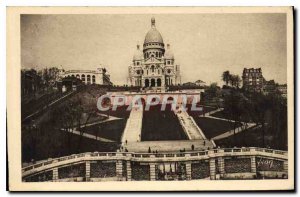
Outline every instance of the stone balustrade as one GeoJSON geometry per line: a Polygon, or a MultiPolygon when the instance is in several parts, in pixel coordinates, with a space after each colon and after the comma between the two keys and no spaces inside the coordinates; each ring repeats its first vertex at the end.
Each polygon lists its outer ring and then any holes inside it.
{"type": "Polygon", "coordinates": [[[153,153],[103,152],[91,152],[78,154],[52,159],[22,168],[22,175],[23,181],[61,181],[67,179],[67,181],[106,181],[110,180],[129,181],[139,179],[139,172],[142,178],[145,177],[150,180],[157,180],[157,173],[165,174],[166,180],[187,180],[203,178],[215,179],[258,178],[262,177],[273,178],[287,178],[288,164],[288,160],[287,152],[278,150],[251,147],[249,148],[234,148],[216,149],[204,151],[198,151],[179,153],[153,153]],[[184,170],[178,168],[179,164],[184,167],[184,170]]]}

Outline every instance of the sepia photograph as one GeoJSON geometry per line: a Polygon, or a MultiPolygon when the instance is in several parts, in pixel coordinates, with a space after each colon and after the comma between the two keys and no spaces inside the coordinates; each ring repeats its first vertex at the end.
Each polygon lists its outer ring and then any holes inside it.
{"type": "Polygon", "coordinates": [[[294,190],[294,94],[293,7],[287,7],[87,7],[7,7],[7,14],[7,43],[7,103],[9,190],[16,191],[167,191],[185,190],[194,191],[207,190],[211,191],[234,190],[294,190]]]}

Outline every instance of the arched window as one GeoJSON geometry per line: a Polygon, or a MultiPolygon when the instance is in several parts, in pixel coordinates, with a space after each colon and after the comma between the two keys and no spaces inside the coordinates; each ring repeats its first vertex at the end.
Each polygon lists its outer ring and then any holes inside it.
{"type": "Polygon", "coordinates": [[[149,87],[149,79],[145,79],[145,87],[149,87]]]}
{"type": "Polygon", "coordinates": [[[87,75],[87,83],[90,84],[91,82],[90,75],[87,75]]]}
{"type": "Polygon", "coordinates": [[[167,101],[173,101],[175,99],[171,96],[167,98],[167,101]]]}
{"type": "Polygon", "coordinates": [[[78,74],[77,73],[76,78],[80,79],[80,75],[78,74]]]}
{"type": "Polygon", "coordinates": [[[151,87],[155,87],[155,79],[151,79],[151,87]]]}
{"type": "Polygon", "coordinates": [[[81,76],[81,79],[84,83],[85,81],[85,75],[83,73],[81,76]]]}
{"type": "Polygon", "coordinates": [[[152,73],[154,73],[155,68],[153,64],[151,67],[152,73]]]}
{"type": "Polygon", "coordinates": [[[95,76],[94,74],[92,77],[92,83],[95,84],[96,83],[95,76]]]}
{"type": "Polygon", "coordinates": [[[159,79],[161,78],[157,79],[157,86],[160,87],[161,85],[161,79],[159,79]]]}

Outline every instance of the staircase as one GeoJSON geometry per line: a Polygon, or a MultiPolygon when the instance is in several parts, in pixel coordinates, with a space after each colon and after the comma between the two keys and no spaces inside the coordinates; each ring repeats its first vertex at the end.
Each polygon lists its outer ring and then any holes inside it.
{"type": "Polygon", "coordinates": [[[123,144],[127,142],[137,142],[141,141],[141,132],[142,126],[143,112],[143,108],[141,107],[135,107],[133,108],[132,109],[130,115],[127,121],[126,126],[124,130],[122,138],[122,142],[123,144]]]}
{"type": "Polygon", "coordinates": [[[183,112],[177,113],[177,118],[178,116],[179,121],[190,140],[194,140],[198,139],[202,140],[206,140],[206,138],[204,135],[202,131],[197,125],[192,117],[188,115],[188,113],[184,111],[181,111],[183,112]]]}

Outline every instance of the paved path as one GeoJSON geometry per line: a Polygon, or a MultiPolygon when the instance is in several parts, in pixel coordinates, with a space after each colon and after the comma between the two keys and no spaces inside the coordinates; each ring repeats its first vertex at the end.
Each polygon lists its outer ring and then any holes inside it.
{"type": "MultiPolygon", "coordinates": [[[[111,116],[108,118],[109,119],[97,121],[86,125],[87,126],[90,126],[102,123],[111,121],[120,119],[122,119],[117,117],[111,116]]],[[[85,132],[83,135],[83,137],[84,137],[96,140],[96,136],[85,132]]],[[[100,137],[98,136],[97,139],[98,141],[105,142],[116,142],[114,141],[106,138],[100,137]]],[[[68,131],[77,135],[80,135],[80,131],[75,130],[76,128],[75,126],[72,131],[68,131]]],[[[81,125],[80,128],[84,128],[85,126],[85,125],[81,125]]],[[[62,129],[60,130],[64,131],[66,130],[62,129]]]]}
{"type": "Polygon", "coordinates": [[[225,132],[224,133],[219,135],[212,138],[212,140],[218,140],[229,137],[233,135],[244,131],[251,128],[257,127],[259,127],[257,128],[261,127],[260,125],[258,126],[256,124],[252,123],[248,123],[248,127],[246,129],[245,126],[241,126],[235,129],[235,133],[233,129],[229,131],[225,132]]]}
{"type": "Polygon", "coordinates": [[[77,91],[71,91],[71,92],[53,101],[47,105],[43,107],[40,109],[39,109],[35,112],[29,115],[22,120],[23,121],[24,121],[32,117],[33,117],[38,114],[42,111],[50,107],[63,99],[69,96],[75,92],[77,91]]]}
{"type": "Polygon", "coordinates": [[[129,152],[142,152],[147,153],[149,148],[149,146],[152,152],[157,150],[159,153],[166,152],[179,152],[179,150],[183,150],[184,148],[187,152],[192,150],[191,148],[193,144],[194,146],[194,150],[207,150],[209,146],[209,148],[213,148],[212,144],[211,142],[207,140],[178,140],[174,141],[170,141],[149,141],[135,142],[127,143],[129,144],[123,146],[125,149],[126,147],[129,152]],[[205,141],[205,145],[204,142],[204,141],[205,141]]]}
{"type": "MultiPolygon", "coordinates": [[[[110,121],[122,119],[123,118],[113,117],[115,116],[110,116],[108,119],[96,121],[95,122],[89,123],[85,125],[84,124],[79,127],[82,128],[94,125],[101,123],[108,122],[110,121]]],[[[75,128],[77,128],[76,126],[75,128]]]]}
{"type": "MultiPolygon", "coordinates": [[[[97,137],[97,140],[96,137],[97,136],[86,133],[83,133],[82,137],[83,135],[83,137],[91,139],[96,140],[103,142],[115,142],[115,141],[100,137],[97,137]]],[[[80,135],[80,131],[74,130],[72,131],[68,131],[68,132],[78,135],[80,135]]],[[[60,130],[66,132],[66,130],[62,129],[60,130]]]]}
{"type": "MultiPolygon", "coordinates": [[[[199,117],[203,117],[210,116],[212,114],[216,113],[220,111],[223,111],[225,109],[223,108],[219,108],[215,110],[214,110],[204,113],[204,115],[200,115],[199,117]]],[[[204,107],[205,107],[205,106],[204,105],[204,107]]]]}
{"type": "Polygon", "coordinates": [[[205,116],[205,118],[209,118],[219,120],[230,122],[236,122],[234,120],[223,118],[216,117],[209,115],[207,116],[205,116]]]}
{"type": "MultiPolygon", "coordinates": [[[[254,123],[239,122],[243,125],[235,129],[235,133],[233,129],[225,132],[219,135],[212,138],[212,140],[218,140],[229,137],[235,134],[245,131],[247,129],[253,128],[257,125],[254,123]],[[244,126],[247,125],[246,127],[244,126]]],[[[213,114],[225,110],[222,108],[221,108],[205,113],[205,116],[201,116],[201,115],[198,117],[204,117],[219,120],[231,122],[235,122],[235,121],[230,119],[222,118],[211,116],[213,114]]]]}
{"type": "Polygon", "coordinates": [[[126,126],[123,133],[121,143],[122,141],[122,144],[126,143],[141,141],[142,120],[143,118],[143,108],[137,107],[132,108],[130,115],[127,121],[126,126]]]}

